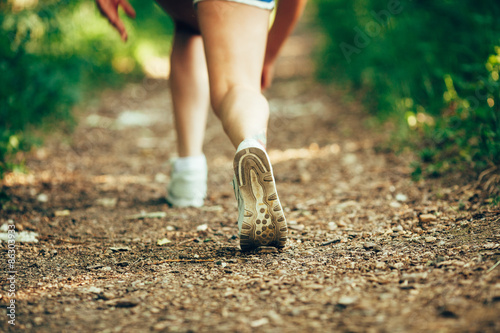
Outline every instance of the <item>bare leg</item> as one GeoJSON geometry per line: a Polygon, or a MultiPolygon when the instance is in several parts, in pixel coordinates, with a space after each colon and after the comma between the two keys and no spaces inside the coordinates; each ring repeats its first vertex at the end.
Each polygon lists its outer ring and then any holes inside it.
{"type": "Polygon", "coordinates": [[[175,160],[171,173],[171,177],[167,190],[167,201],[172,205],[178,207],[192,206],[197,207],[203,206],[207,188],[207,164],[202,149],[209,103],[209,88],[208,75],[204,52],[203,43],[198,27],[192,0],[159,0],[158,2],[172,18],[176,25],[173,47],[171,57],[171,73],[170,82],[173,104],[179,157],[185,157],[175,160]]]}
{"type": "Polygon", "coordinates": [[[198,22],[204,42],[209,75],[211,103],[216,114],[221,120],[224,129],[235,148],[246,138],[260,138],[265,147],[265,138],[269,115],[269,106],[267,100],[261,93],[261,76],[268,30],[269,11],[237,3],[213,0],[200,2],[197,6],[198,22]]]}
{"type": "Polygon", "coordinates": [[[198,21],[204,42],[209,75],[211,103],[233,145],[239,148],[233,161],[234,173],[233,184],[238,202],[238,224],[241,249],[245,251],[260,246],[272,246],[283,247],[287,239],[287,228],[283,210],[278,196],[272,169],[268,155],[253,139],[260,140],[265,147],[265,138],[269,115],[269,106],[267,100],[261,93],[261,77],[267,37],[269,11],[255,7],[233,2],[207,0],[198,3],[197,7],[198,21]]]}
{"type": "Polygon", "coordinates": [[[177,25],[171,57],[171,72],[170,81],[173,103],[175,123],[177,134],[178,153],[180,157],[193,156],[201,155],[206,124],[209,102],[209,95],[208,76],[203,47],[203,42],[201,36],[194,33],[191,29],[177,25]]]}

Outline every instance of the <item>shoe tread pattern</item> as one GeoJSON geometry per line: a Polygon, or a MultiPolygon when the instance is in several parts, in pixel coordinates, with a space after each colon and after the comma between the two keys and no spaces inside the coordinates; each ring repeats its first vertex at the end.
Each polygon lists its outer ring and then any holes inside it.
{"type": "Polygon", "coordinates": [[[237,183],[239,187],[240,194],[243,198],[245,212],[240,235],[240,246],[243,251],[247,251],[262,246],[274,246],[279,248],[285,246],[287,239],[287,229],[286,220],[280,203],[278,198],[274,179],[269,161],[265,152],[258,148],[246,148],[237,153],[234,160],[234,167],[237,183]]]}

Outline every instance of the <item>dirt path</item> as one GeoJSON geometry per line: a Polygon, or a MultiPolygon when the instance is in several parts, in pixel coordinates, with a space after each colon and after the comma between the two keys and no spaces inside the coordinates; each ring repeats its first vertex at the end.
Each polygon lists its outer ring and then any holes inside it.
{"type": "MultiPolygon", "coordinates": [[[[411,183],[407,160],[376,150],[381,138],[365,129],[363,113],[355,103],[341,104],[342,95],[314,83],[306,54],[312,33],[294,36],[278,69],[278,79],[269,94],[272,106],[269,148],[290,229],[288,246],[281,251],[267,249],[251,253],[239,252],[236,221],[237,209],[230,184],[233,149],[213,115],[208,124],[205,151],[209,161],[209,197],[203,209],[170,209],[163,199],[169,172],[168,159],[174,156],[175,145],[167,83],[148,80],[119,91],[104,92],[99,104],[84,106],[79,127],[70,138],[54,138],[27,160],[29,175],[12,174],[7,176],[2,187],[14,199],[1,210],[0,225],[12,220],[18,231],[36,231],[39,243],[16,243],[16,329],[37,332],[136,332],[147,331],[184,332],[313,332],[338,331],[361,332],[429,331],[450,332],[500,332],[500,267],[493,268],[500,258],[500,211],[488,205],[472,184],[443,186],[439,181],[411,183]],[[155,212],[157,217],[139,216],[155,212]]],[[[0,322],[0,331],[13,330],[3,313],[0,322]]],[[[8,305],[8,286],[4,284],[0,303],[8,305]]],[[[7,244],[2,242],[3,251],[7,257],[7,244]]]]}

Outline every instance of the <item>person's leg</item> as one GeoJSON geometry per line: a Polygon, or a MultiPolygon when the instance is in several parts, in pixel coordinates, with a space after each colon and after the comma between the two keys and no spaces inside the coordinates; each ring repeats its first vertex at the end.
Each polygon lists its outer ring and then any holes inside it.
{"type": "Polygon", "coordinates": [[[214,111],[221,120],[224,129],[235,148],[245,139],[254,137],[261,141],[265,147],[266,132],[269,114],[269,106],[267,100],[261,93],[260,84],[267,37],[269,17],[270,11],[233,2],[205,0],[197,4],[198,23],[204,40],[209,76],[211,101],[214,111]]]}
{"type": "Polygon", "coordinates": [[[178,156],[182,157],[203,155],[202,149],[207,117],[209,105],[209,90],[207,70],[203,47],[203,42],[201,36],[193,32],[193,30],[178,24],[176,28],[171,56],[171,67],[170,82],[173,104],[175,124],[177,133],[178,156]]]}
{"type": "Polygon", "coordinates": [[[205,0],[197,4],[198,21],[204,42],[209,75],[211,101],[213,109],[221,120],[225,131],[237,150],[233,163],[235,175],[233,184],[238,202],[239,215],[238,222],[241,249],[246,250],[265,245],[281,247],[285,246],[287,229],[283,211],[277,193],[271,163],[265,150],[266,132],[269,115],[269,106],[267,100],[261,93],[261,77],[268,30],[269,11],[240,3],[215,0],[205,0]]]}
{"type": "Polygon", "coordinates": [[[167,190],[167,200],[171,205],[179,207],[191,206],[198,207],[203,205],[207,189],[207,163],[202,151],[209,104],[209,89],[207,68],[204,53],[202,37],[186,25],[177,22],[171,56],[171,65],[170,84],[173,106],[179,158],[175,160],[172,166],[171,178],[167,190]]]}
{"type": "Polygon", "coordinates": [[[202,149],[209,104],[209,89],[207,68],[204,53],[203,42],[198,29],[195,11],[191,0],[159,0],[158,4],[170,15],[175,24],[175,33],[171,56],[171,64],[170,85],[172,96],[179,158],[175,159],[172,165],[171,176],[167,190],[167,201],[173,206],[181,207],[190,206],[198,207],[203,205],[207,187],[207,164],[202,149]]]}

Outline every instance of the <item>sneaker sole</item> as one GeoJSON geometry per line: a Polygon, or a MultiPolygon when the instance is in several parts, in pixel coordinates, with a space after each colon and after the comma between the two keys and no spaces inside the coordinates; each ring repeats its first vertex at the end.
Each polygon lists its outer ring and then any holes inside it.
{"type": "Polygon", "coordinates": [[[285,246],[287,239],[287,225],[283,210],[278,197],[274,178],[269,160],[265,152],[258,148],[246,148],[237,153],[234,160],[234,168],[237,184],[244,203],[244,216],[240,233],[240,246],[243,251],[250,250],[260,246],[274,246],[280,248],[285,246]]]}

